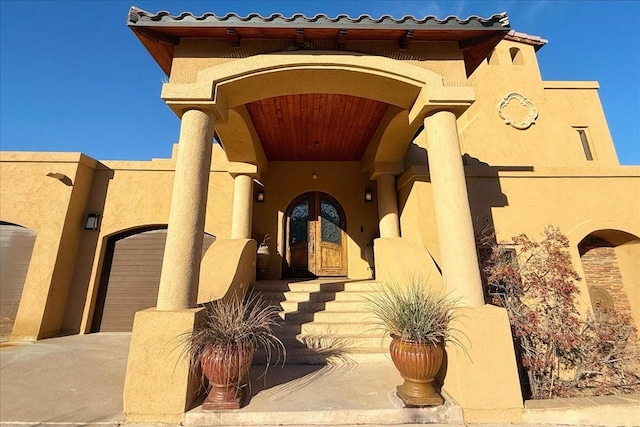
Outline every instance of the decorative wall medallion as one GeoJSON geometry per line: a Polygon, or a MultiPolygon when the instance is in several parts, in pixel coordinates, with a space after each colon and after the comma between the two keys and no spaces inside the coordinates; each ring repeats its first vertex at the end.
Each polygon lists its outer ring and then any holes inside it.
{"type": "Polygon", "coordinates": [[[534,124],[538,116],[538,111],[536,107],[531,101],[519,94],[514,92],[507,95],[498,105],[498,112],[500,117],[504,119],[505,123],[510,125],[517,129],[523,130],[528,128],[533,124],[534,124]]]}

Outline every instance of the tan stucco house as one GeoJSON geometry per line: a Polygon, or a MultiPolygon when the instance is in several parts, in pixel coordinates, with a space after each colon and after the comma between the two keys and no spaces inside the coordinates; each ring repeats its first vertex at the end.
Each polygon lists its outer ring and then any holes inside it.
{"type": "MultiPolygon", "coordinates": [[[[330,292],[366,290],[368,285],[411,274],[427,277],[431,285],[459,297],[465,308],[465,332],[471,343],[468,356],[450,348],[444,388],[464,409],[466,421],[520,421],[523,405],[506,311],[484,302],[474,234],[490,224],[502,241],[522,232],[537,237],[548,224],[556,225],[570,238],[574,266],[581,276],[583,307],[602,302],[629,313],[640,328],[640,167],[620,167],[594,82],[542,81],[535,54],[547,40],[511,30],[506,14],[465,19],[340,17],[206,15],[150,13],[132,7],[127,21],[131,30],[168,77],[160,96],[181,120],[180,135],[171,158],[146,161],[100,161],[79,153],[1,152],[0,157],[0,227],[2,258],[2,341],[36,340],[59,335],[109,331],[132,332],[124,401],[128,421],[179,421],[193,399],[194,381],[189,377],[185,360],[170,350],[177,335],[192,327],[199,317],[196,305],[254,285],[272,294],[281,289],[311,293],[302,282],[282,282],[288,278],[321,277],[330,292]],[[256,249],[268,234],[269,264],[256,273],[256,249]],[[142,399],[151,392],[159,399],[142,399]]],[[[358,323],[357,310],[333,308],[332,321],[358,323]]],[[[355,362],[365,362],[385,348],[354,348],[355,362]]],[[[298,335],[304,335],[303,323],[322,323],[322,309],[299,323],[298,335]]]]}

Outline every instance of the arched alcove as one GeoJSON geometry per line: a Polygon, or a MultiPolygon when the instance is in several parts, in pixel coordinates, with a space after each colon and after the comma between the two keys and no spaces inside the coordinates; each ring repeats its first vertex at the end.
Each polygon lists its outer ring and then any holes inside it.
{"type": "Polygon", "coordinates": [[[589,296],[594,310],[601,308],[609,308],[634,319],[637,326],[639,322],[640,306],[640,266],[637,262],[640,256],[640,240],[637,236],[617,230],[599,230],[590,233],[582,239],[578,245],[579,254],[584,273],[584,279],[589,290],[589,296]]]}
{"type": "Polygon", "coordinates": [[[513,65],[524,65],[524,61],[522,52],[519,48],[513,47],[509,49],[511,60],[513,65]]]}

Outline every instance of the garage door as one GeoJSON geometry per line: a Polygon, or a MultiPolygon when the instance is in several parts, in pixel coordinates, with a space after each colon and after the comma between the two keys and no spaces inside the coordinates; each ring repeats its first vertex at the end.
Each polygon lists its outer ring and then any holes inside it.
{"type": "Polygon", "coordinates": [[[2,223],[0,227],[0,342],[8,341],[11,333],[20,301],[24,284],[30,261],[36,235],[33,231],[19,226],[2,223]]]}
{"type": "MultiPolygon", "coordinates": [[[[105,256],[105,262],[103,268],[103,275],[97,300],[92,331],[109,332],[127,332],[132,330],[135,312],[152,307],[156,305],[164,250],[166,238],[166,229],[142,232],[124,237],[110,239],[105,256]]],[[[203,246],[203,254],[215,239],[212,235],[205,235],[203,246]]]]}

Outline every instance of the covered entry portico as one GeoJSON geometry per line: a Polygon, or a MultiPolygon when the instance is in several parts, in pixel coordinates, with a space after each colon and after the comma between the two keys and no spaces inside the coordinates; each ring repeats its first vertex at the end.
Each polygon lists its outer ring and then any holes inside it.
{"type": "MultiPolygon", "coordinates": [[[[194,381],[189,378],[186,361],[177,355],[168,357],[165,342],[197,323],[196,301],[213,139],[217,133],[228,162],[228,172],[234,179],[230,238],[241,240],[268,234],[275,236],[280,259],[273,260],[279,278],[284,264],[296,264],[291,236],[291,212],[301,194],[314,194],[313,205],[328,201],[344,210],[342,219],[336,207],[341,238],[346,246],[344,265],[332,273],[358,277],[368,271],[360,253],[372,236],[379,235],[375,245],[377,279],[390,278],[399,268],[407,272],[420,268],[418,260],[429,255],[423,248],[417,251],[401,233],[396,177],[404,173],[407,149],[411,143],[428,152],[428,166],[438,230],[440,268],[445,289],[467,307],[480,307],[484,305],[456,120],[474,101],[474,91],[464,81],[508,30],[504,14],[484,19],[373,22],[345,18],[312,20],[302,17],[267,21],[259,17],[245,18],[234,16],[179,19],[132,9],[128,24],[170,78],[162,90],[162,98],[181,119],[179,147],[164,260],[156,309],[138,313],[134,326],[125,391],[125,411],[130,421],[174,421],[180,418],[193,396],[194,381]],[[253,180],[263,183],[266,203],[254,205],[253,180]],[[156,354],[164,361],[143,372],[136,365],[156,354]],[[144,402],[142,395],[153,388],[154,395],[166,395],[167,402],[144,402]],[[363,194],[366,189],[375,189],[374,203],[364,203],[363,194]],[[150,370],[163,379],[149,379],[150,370]]],[[[497,345],[511,346],[506,316],[484,308],[471,314],[476,321],[499,323],[506,333],[497,345]]],[[[463,386],[455,381],[463,377],[479,384],[468,364],[449,368],[450,388],[464,404],[463,386]]],[[[306,242],[307,271],[316,249],[306,242]]],[[[482,344],[473,349],[482,353],[482,344]]],[[[450,363],[458,359],[450,353],[450,363]]],[[[513,396],[504,400],[510,406],[513,396]]]]}
{"type": "MultiPolygon", "coordinates": [[[[436,213],[443,228],[438,232],[457,244],[442,248],[442,269],[446,272],[450,260],[454,262],[458,286],[450,282],[451,290],[472,305],[483,304],[455,118],[474,101],[473,89],[463,86],[444,86],[443,77],[431,71],[385,58],[355,57],[333,52],[314,52],[314,56],[282,54],[263,55],[260,62],[252,57],[198,71],[195,83],[169,83],[164,85],[162,97],[182,120],[178,169],[184,164],[185,180],[198,181],[198,185],[187,185],[191,192],[179,191],[172,203],[182,206],[205,205],[205,201],[198,198],[197,188],[205,186],[209,176],[200,164],[206,153],[189,158],[194,164],[187,163],[187,144],[192,144],[196,153],[204,151],[215,125],[230,164],[229,171],[235,178],[232,238],[250,238],[253,215],[251,179],[260,179],[278,167],[287,167],[286,162],[299,162],[311,181],[320,177],[309,167],[316,163],[335,162],[337,170],[342,162],[355,162],[361,173],[374,181],[377,188],[378,229],[381,238],[400,238],[395,176],[404,172],[403,163],[406,150],[418,128],[425,127],[418,137],[429,145],[429,160],[436,203],[436,213]],[[260,137],[262,132],[269,141],[268,126],[256,127],[251,115],[255,102],[276,97],[283,93],[293,97],[299,108],[289,117],[284,117],[279,109],[272,112],[273,119],[269,126],[277,129],[294,127],[288,122],[296,122],[302,109],[300,100],[319,93],[341,94],[345,103],[371,97],[386,108],[382,118],[362,125],[347,121],[340,115],[326,115],[319,128],[303,121],[309,136],[298,139],[291,133],[289,139],[294,141],[288,150],[286,140],[273,160],[267,156],[260,137]],[[359,150],[355,150],[343,139],[318,141],[313,135],[322,133],[323,127],[352,128],[351,134],[372,134],[371,140],[359,150]],[[334,147],[349,147],[355,154],[339,149],[327,154],[334,147]],[[330,148],[313,151],[316,144],[330,148]],[[203,118],[191,122],[190,116],[203,118]],[[470,266],[460,269],[461,262],[470,266]]],[[[310,182],[302,191],[322,190],[333,196],[343,182],[310,182]]],[[[265,185],[265,191],[283,193],[297,185],[283,179],[271,188],[265,185]]],[[[348,195],[361,202],[365,188],[361,187],[348,195]]],[[[287,180],[305,179],[300,174],[292,173],[287,180]]],[[[177,173],[176,188],[181,188],[178,182],[183,173],[177,173]]],[[[193,240],[198,239],[200,231],[194,229],[193,240]]],[[[286,203],[303,191],[294,192],[286,203]]],[[[180,230],[181,241],[188,237],[180,230]]],[[[188,209],[191,219],[197,215],[188,209]]],[[[332,108],[345,108],[339,103],[332,108]]],[[[287,205],[278,208],[282,213],[287,205]]]]}

